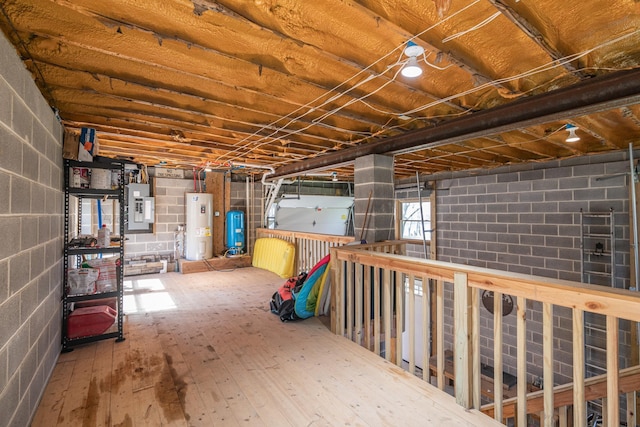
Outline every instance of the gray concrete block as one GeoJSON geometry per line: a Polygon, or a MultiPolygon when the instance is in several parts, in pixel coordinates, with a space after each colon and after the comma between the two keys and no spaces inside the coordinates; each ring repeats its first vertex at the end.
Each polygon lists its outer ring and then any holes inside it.
{"type": "Polygon", "coordinates": [[[524,213],[531,212],[532,208],[532,207],[531,203],[511,203],[507,205],[507,211],[511,213],[524,213]]]}
{"type": "Polygon", "coordinates": [[[3,236],[3,241],[1,246],[0,244],[0,260],[8,257],[16,253],[20,247],[20,234],[15,231],[20,229],[20,218],[11,216],[0,216],[0,235],[3,236]]]}
{"type": "Polygon", "coordinates": [[[23,287],[29,282],[30,268],[30,252],[24,251],[13,257],[9,261],[9,291],[11,296],[22,290],[23,287]]]}
{"type": "Polygon", "coordinates": [[[0,307],[9,297],[9,261],[5,259],[6,260],[0,260],[0,307]]]}
{"type": "Polygon", "coordinates": [[[45,268],[45,247],[42,245],[38,245],[40,246],[35,247],[30,250],[30,280],[33,280],[43,272],[45,268]]]}
{"type": "Polygon", "coordinates": [[[34,347],[30,349],[22,359],[19,372],[20,372],[20,392],[22,396],[27,394],[32,381],[37,371],[37,353],[34,347]]]}
{"type": "Polygon", "coordinates": [[[503,211],[506,210],[504,206],[501,205],[505,204],[518,203],[519,201],[519,194],[515,193],[510,193],[506,192],[504,193],[500,193],[496,195],[496,201],[498,205],[503,211]]]}
{"type": "Polygon", "coordinates": [[[535,170],[523,171],[519,173],[521,182],[522,181],[537,181],[543,179],[544,179],[545,171],[542,169],[539,169],[535,170]]]}
{"type": "Polygon", "coordinates": [[[10,200],[10,188],[11,176],[7,173],[0,171],[0,200],[6,201],[3,203],[0,203],[0,214],[6,214],[10,212],[10,203],[5,203],[10,200]]]}
{"type": "Polygon", "coordinates": [[[8,171],[21,175],[22,173],[23,162],[22,157],[22,143],[15,136],[2,126],[0,126],[0,141],[2,141],[3,148],[2,152],[2,156],[0,156],[0,169],[5,169],[8,171]]]}
{"type": "MultiPolygon", "coordinates": [[[[0,413],[3,414],[3,419],[8,427],[10,420],[12,420],[15,412],[18,407],[21,396],[19,392],[19,375],[14,371],[10,371],[10,377],[3,391],[0,395],[0,413]]],[[[18,420],[24,422],[21,426],[25,426],[29,424],[29,419],[24,420],[18,420]]],[[[0,37],[0,41],[4,38],[0,37]]]]}
{"type": "Polygon", "coordinates": [[[41,216],[38,218],[37,237],[37,242],[45,242],[51,239],[51,217],[47,216],[41,216]]]}
{"type": "Polygon", "coordinates": [[[14,95],[7,83],[2,79],[0,79],[0,99],[4,100],[0,104],[0,123],[4,124],[8,128],[10,127],[12,108],[13,97],[14,95]]]}
{"type": "Polygon", "coordinates": [[[6,346],[0,353],[0,390],[4,388],[7,384],[8,378],[8,347],[6,346]]]}
{"type": "Polygon", "coordinates": [[[508,246],[508,249],[510,254],[519,255],[530,255],[531,253],[531,247],[526,245],[519,245],[513,244],[508,246]]]}
{"type": "Polygon", "coordinates": [[[11,179],[11,213],[18,214],[30,213],[31,191],[31,183],[26,179],[14,175],[11,179]]]}
{"type": "Polygon", "coordinates": [[[26,105],[20,100],[14,97],[11,127],[18,137],[29,144],[31,144],[32,134],[33,118],[32,114],[26,105]]]}
{"type": "MultiPolygon", "coordinates": [[[[20,246],[14,249],[19,250],[27,250],[32,247],[38,244],[38,218],[34,216],[25,216],[20,219],[20,226],[19,230],[20,234],[20,246]]],[[[17,230],[13,230],[14,234],[17,230]]]]}

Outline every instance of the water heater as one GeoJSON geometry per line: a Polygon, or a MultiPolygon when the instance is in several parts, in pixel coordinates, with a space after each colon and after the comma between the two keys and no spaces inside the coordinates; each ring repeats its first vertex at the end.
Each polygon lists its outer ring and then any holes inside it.
{"type": "Polygon", "coordinates": [[[186,216],[185,245],[185,256],[187,260],[198,260],[212,258],[213,254],[212,238],[213,218],[212,212],[213,208],[213,195],[206,193],[185,193],[185,212],[186,216]]]}
{"type": "Polygon", "coordinates": [[[228,253],[232,255],[236,255],[242,253],[244,248],[244,213],[241,211],[228,211],[226,217],[226,238],[228,253]]]}

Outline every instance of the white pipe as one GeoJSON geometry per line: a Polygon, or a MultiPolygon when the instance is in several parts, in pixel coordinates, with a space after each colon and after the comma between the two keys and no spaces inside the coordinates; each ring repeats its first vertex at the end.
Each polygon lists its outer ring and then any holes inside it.
{"type": "Polygon", "coordinates": [[[639,264],[638,233],[638,218],[636,206],[636,186],[637,176],[634,165],[633,148],[632,142],[629,146],[631,181],[630,183],[631,187],[631,194],[632,202],[631,200],[634,236],[634,246],[633,244],[634,257],[635,277],[634,286],[636,291],[640,291],[638,283],[639,283],[640,268],[639,264]]]}

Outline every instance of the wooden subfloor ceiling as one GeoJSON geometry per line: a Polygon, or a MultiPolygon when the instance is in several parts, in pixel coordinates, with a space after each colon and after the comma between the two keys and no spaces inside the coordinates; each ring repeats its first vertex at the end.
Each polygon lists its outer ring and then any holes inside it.
{"type": "Polygon", "coordinates": [[[119,343],[109,340],[78,347],[61,355],[43,396],[32,426],[224,426],[247,425],[274,426],[382,426],[494,426],[498,424],[474,411],[466,412],[456,405],[453,398],[342,337],[334,336],[317,318],[295,323],[283,323],[268,310],[268,299],[283,280],[272,273],[250,267],[227,272],[209,272],[184,275],[173,273],[131,277],[125,281],[126,341],[119,343]]]}

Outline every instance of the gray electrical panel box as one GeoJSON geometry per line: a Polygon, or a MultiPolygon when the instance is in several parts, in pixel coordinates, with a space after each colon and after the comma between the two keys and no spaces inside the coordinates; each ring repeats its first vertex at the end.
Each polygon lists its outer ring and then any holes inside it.
{"type": "Polygon", "coordinates": [[[127,184],[127,227],[128,231],[152,231],[151,225],[154,221],[155,211],[155,207],[154,198],[149,196],[149,184],[127,184]]]}

